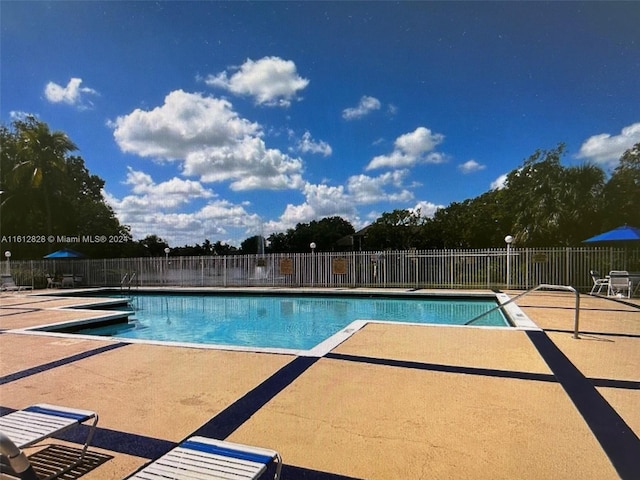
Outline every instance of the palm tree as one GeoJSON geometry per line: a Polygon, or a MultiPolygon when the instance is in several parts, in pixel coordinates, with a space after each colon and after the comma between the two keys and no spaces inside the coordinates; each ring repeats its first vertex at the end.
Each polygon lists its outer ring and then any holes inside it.
{"type": "Polygon", "coordinates": [[[3,202],[18,208],[22,200],[27,200],[27,205],[33,208],[39,206],[44,210],[46,222],[46,234],[52,234],[52,204],[55,198],[60,196],[65,179],[63,175],[66,169],[66,157],[68,153],[77,150],[76,145],[69,139],[65,133],[56,131],[51,132],[47,124],[37,120],[34,116],[30,116],[25,119],[14,122],[15,133],[13,137],[14,143],[11,150],[13,157],[12,162],[13,166],[6,181],[7,197],[3,202]]]}

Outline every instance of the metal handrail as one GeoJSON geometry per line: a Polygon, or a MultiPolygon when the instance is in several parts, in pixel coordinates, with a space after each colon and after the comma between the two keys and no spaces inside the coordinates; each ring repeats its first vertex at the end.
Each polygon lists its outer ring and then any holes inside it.
{"type": "Polygon", "coordinates": [[[521,293],[516,296],[511,298],[506,302],[499,305],[481,314],[466,322],[464,325],[469,325],[486,315],[496,310],[501,309],[505,306],[513,302],[527,294],[543,289],[556,290],[569,291],[574,293],[576,297],[574,323],[574,331],[573,338],[579,339],[579,323],[580,301],[580,294],[574,287],[561,285],[541,284],[522,293],[521,293]]]}
{"type": "Polygon", "coordinates": [[[121,280],[120,285],[122,291],[126,282],[129,291],[131,289],[131,285],[137,275],[137,272],[135,272],[131,273],[131,276],[128,272],[123,275],[123,276],[121,280]]]}

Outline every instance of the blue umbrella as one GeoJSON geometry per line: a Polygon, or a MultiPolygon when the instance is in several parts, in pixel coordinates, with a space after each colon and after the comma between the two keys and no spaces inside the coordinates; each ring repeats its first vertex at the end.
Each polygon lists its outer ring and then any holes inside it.
{"type": "Polygon", "coordinates": [[[600,234],[583,241],[583,243],[609,242],[630,241],[640,241],[640,229],[635,227],[624,225],[612,230],[600,234]]]}
{"type": "Polygon", "coordinates": [[[47,259],[66,258],[81,258],[85,256],[85,255],[81,253],[68,248],[63,248],[63,249],[53,252],[43,257],[43,258],[47,259]]]}

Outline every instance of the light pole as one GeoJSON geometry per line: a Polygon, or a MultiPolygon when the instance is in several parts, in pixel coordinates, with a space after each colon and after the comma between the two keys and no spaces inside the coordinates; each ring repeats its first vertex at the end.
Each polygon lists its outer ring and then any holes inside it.
{"type": "Polygon", "coordinates": [[[4,252],[4,254],[6,258],[6,272],[9,276],[11,274],[10,267],[10,262],[11,252],[7,250],[7,251],[4,252]]]}
{"type": "Polygon", "coordinates": [[[505,236],[504,240],[506,244],[506,256],[507,254],[506,262],[506,281],[507,289],[511,288],[510,287],[510,250],[511,244],[513,241],[513,237],[510,235],[506,235],[508,236],[505,236]]]}
{"type": "Polygon", "coordinates": [[[312,260],[311,271],[311,284],[313,287],[314,283],[314,279],[315,259],[315,253],[316,243],[311,241],[310,245],[312,256],[311,255],[312,260]]]}
{"type": "Polygon", "coordinates": [[[169,247],[165,247],[164,249],[165,255],[165,273],[164,277],[163,282],[168,282],[169,267],[167,266],[169,265],[168,260],[168,256],[170,252],[170,248],[169,247]]]}

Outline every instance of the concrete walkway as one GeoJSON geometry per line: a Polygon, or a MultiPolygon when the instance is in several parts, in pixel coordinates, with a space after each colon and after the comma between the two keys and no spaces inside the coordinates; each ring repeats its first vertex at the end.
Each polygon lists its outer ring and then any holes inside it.
{"type": "MultiPolygon", "coordinates": [[[[516,330],[464,327],[369,324],[322,358],[138,344],[14,333],[14,329],[96,315],[96,311],[59,309],[79,299],[38,297],[25,294],[1,294],[0,308],[0,414],[43,402],[95,410],[101,417],[91,449],[101,464],[81,476],[86,480],[121,479],[193,433],[276,449],[285,461],[283,479],[576,479],[639,478],[640,456],[640,307],[604,298],[581,296],[580,340],[573,339],[573,295],[562,293],[537,292],[519,299],[517,304],[542,330],[516,330]]],[[[77,447],[77,438],[67,437],[54,443],[77,447]]]]}

